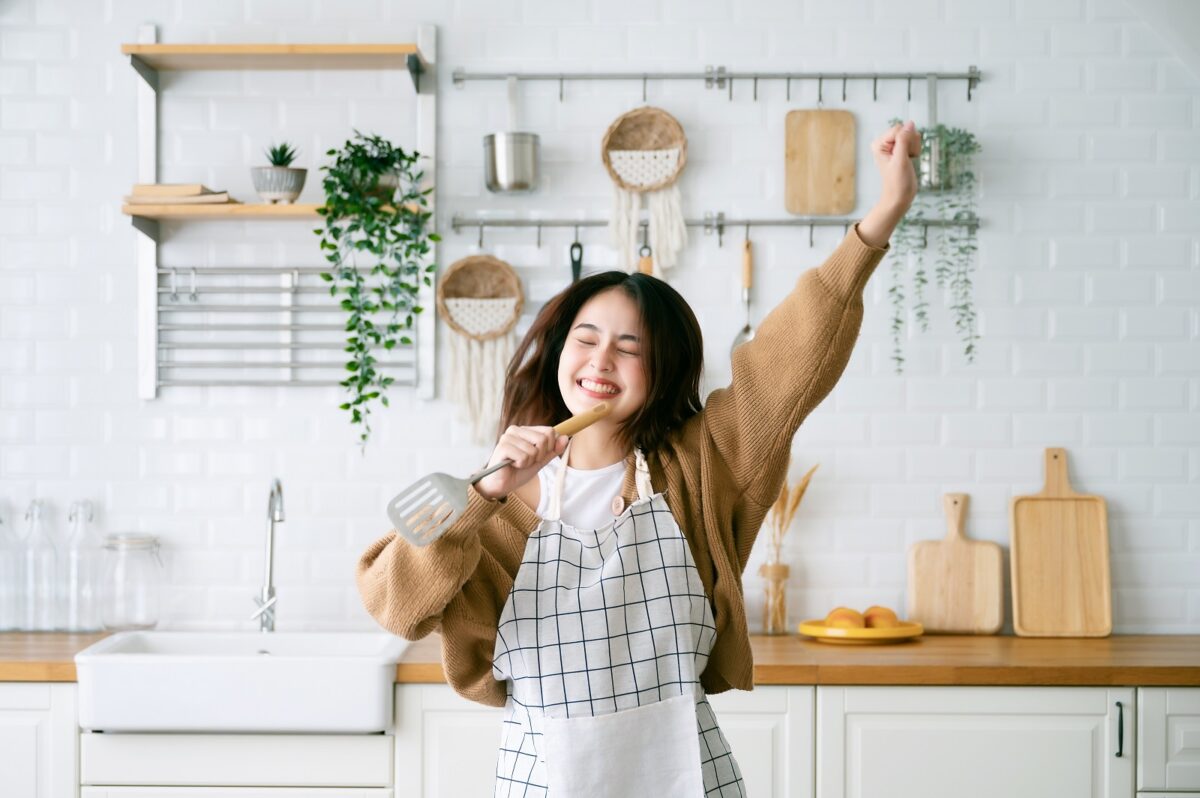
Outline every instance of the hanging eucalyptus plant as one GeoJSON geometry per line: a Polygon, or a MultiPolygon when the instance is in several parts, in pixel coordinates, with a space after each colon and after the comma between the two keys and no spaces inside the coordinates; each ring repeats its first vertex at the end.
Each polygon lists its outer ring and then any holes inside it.
{"type": "Polygon", "coordinates": [[[350,411],[352,424],[362,424],[360,441],[365,451],[371,430],[369,419],[372,401],[388,406],[386,391],[395,380],[382,372],[375,353],[413,344],[410,336],[415,316],[424,310],[417,303],[421,284],[430,285],[435,265],[426,261],[438,236],[427,229],[432,215],[427,209],[431,187],[421,187],[424,172],[418,168],[419,152],[409,153],[376,135],[366,136],[355,129],[354,136],[340,148],[327,151],[334,163],[322,167],[325,205],[317,211],[324,218],[324,227],[313,230],[320,238],[320,247],[333,268],[320,276],[330,284],[330,295],[343,297],[339,305],[346,313],[347,378],[339,383],[351,396],[339,409],[350,411]]]}
{"type": "MultiPolygon", "coordinates": [[[[978,335],[973,299],[973,274],[976,263],[976,180],[971,159],[982,149],[970,131],[938,125],[920,129],[923,153],[917,158],[919,190],[912,207],[898,225],[892,240],[892,283],[888,291],[893,309],[891,328],[893,348],[892,357],[897,373],[902,373],[904,360],[901,343],[907,319],[908,296],[905,291],[904,278],[911,257],[914,267],[911,286],[912,314],[922,333],[928,330],[928,303],[924,295],[929,282],[926,268],[930,239],[934,245],[934,280],[937,288],[949,291],[949,304],[967,361],[973,363],[978,335]],[[933,219],[970,223],[943,227],[927,227],[920,222],[933,219]]],[[[890,124],[898,124],[901,120],[893,119],[890,124]]]]}

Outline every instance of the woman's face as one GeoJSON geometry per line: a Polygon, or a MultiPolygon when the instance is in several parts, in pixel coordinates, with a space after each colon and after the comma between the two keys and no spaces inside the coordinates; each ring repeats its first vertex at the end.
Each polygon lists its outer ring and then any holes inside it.
{"type": "Polygon", "coordinates": [[[647,389],[643,358],[647,352],[647,342],[641,340],[641,320],[637,305],[621,290],[609,289],[594,296],[583,305],[573,322],[559,360],[558,379],[560,391],[566,405],[574,415],[585,411],[602,401],[607,401],[614,406],[606,421],[612,424],[621,422],[635,414],[645,404],[647,389]]]}

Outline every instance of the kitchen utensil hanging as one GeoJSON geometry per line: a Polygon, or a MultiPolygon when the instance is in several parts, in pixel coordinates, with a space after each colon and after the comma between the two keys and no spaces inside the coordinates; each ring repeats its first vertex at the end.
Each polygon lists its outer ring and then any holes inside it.
{"type": "Polygon", "coordinates": [[[437,302],[439,313],[454,333],[450,337],[450,363],[449,398],[460,407],[470,424],[475,441],[482,444],[493,442],[497,434],[505,371],[516,347],[514,328],[522,310],[524,298],[519,278],[508,263],[488,255],[472,255],[455,262],[440,279],[437,290],[437,302]]]}
{"type": "Polygon", "coordinates": [[[686,164],[687,142],[682,126],[672,115],[660,108],[647,106],[624,113],[610,125],[602,140],[602,160],[615,186],[613,219],[609,227],[621,266],[631,273],[639,262],[638,229],[641,224],[641,197],[645,195],[649,211],[648,244],[654,251],[653,270],[658,277],[671,268],[688,240],[681,208],[681,198],[676,182],[686,164]]]}
{"type": "Polygon", "coordinates": [[[485,183],[488,190],[494,193],[527,193],[536,189],[539,175],[539,138],[537,134],[518,131],[519,122],[517,108],[518,80],[510,75],[507,82],[507,109],[508,123],[507,130],[484,136],[485,183]]]}
{"type": "Polygon", "coordinates": [[[856,204],[855,188],[856,124],[854,115],[848,110],[794,110],[787,113],[785,119],[785,206],[788,213],[799,215],[838,215],[852,213],[856,204]]]}
{"type": "Polygon", "coordinates": [[[581,277],[583,262],[583,246],[579,240],[578,233],[576,231],[576,238],[570,246],[569,251],[571,264],[572,282],[578,282],[581,277]]]}
{"type": "Polygon", "coordinates": [[[752,245],[748,235],[749,224],[747,226],[747,234],[743,247],[742,270],[742,301],[745,312],[745,325],[737,334],[731,347],[731,352],[741,344],[754,339],[755,332],[751,324],[751,296],[753,265],[752,245]]]}

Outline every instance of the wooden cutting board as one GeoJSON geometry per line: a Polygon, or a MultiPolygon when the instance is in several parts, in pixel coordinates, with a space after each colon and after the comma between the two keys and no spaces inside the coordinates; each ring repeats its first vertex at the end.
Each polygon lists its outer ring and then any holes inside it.
{"type": "Polygon", "coordinates": [[[1001,547],[994,542],[969,540],[964,531],[968,494],[952,493],[942,497],[948,523],[948,533],[943,540],[919,541],[909,548],[908,563],[907,619],[920,622],[928,633],[996,634],[1003,626],[1003,561],[1001,547]]]}
{"type": "Polygon", "coordinates": [[[787,113],[785,121],[785,207],[788,212],[797,215],[839,215],[852,213],[856,205],[855,189],[856,123],[852,113],[844,110],[795,110],[787,113]]]}
{"type": "Polygon", "coordinates": [[[1066,449],[1049,447],[1045,452],[1045,487],[1039,494],[1014,497],[1010,502],[1013,618],[1016,635],[1039,637],[1105,637],[1112,632],[1110,567],[1106,504],[1103,498],[1074,492],[1069,484],[1066,449]]]}

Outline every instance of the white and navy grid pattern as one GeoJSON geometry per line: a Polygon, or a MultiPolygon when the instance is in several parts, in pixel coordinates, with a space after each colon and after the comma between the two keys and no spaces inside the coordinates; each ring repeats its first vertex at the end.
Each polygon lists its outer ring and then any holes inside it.
{"type": "Polygon", "coordinates": [[[612,524],[593,530],[578,529],[547,518],[529,539],[519,571],[500,618],[493,667],[494,678],[508,682],[508,703],[497,767],[496,796],[547,796],[545,762],[539,750],[542,716],[557,718],[604,715],[688,693],[696,697],[696,712],[705,796],[745,796],[741,773],[698,680],[717,634],[710,606],[686,542],[661,493],[648,498],[639,479],[640,498],[612,524]]]}

